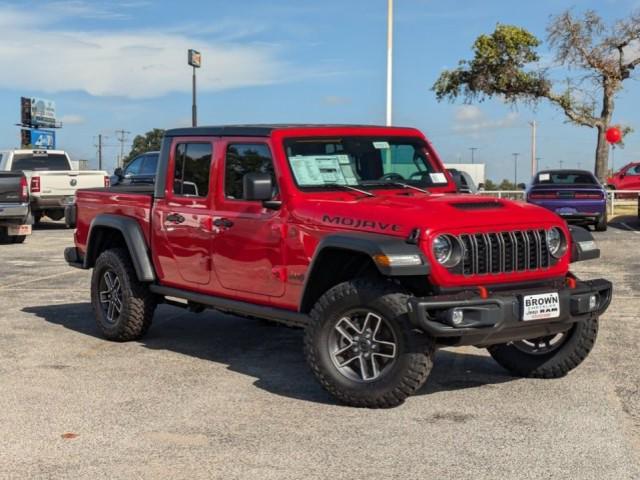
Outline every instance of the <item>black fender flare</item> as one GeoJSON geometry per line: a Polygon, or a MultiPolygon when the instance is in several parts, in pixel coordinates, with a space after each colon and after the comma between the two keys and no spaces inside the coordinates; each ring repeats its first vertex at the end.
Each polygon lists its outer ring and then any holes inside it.
{"type": "Polygon", "coordinates": [[[147,244],[144,235],[140,226],[135,219],[113,214],[99,214],[93,220],[90,226],[87,244],[87,252],[84,261],[84,268],[90,268],[94,266],[98,255],[97,249],[99,242],[95,232],[101,227],[116,230],[122,234],[132,261],[139,281],[144,282],[153,282],[156,278],[155,271],[149,255],[147,244]]]}
{"type": "Polygon", "coordinates": [[[417,244],[408,242],[403,238],[371,233],[350,232],[330,234],[322,238],[317,247],[306,272],[300,304],[302,310],[307,303],[310,290],[310,284],[319,265],[318,260],[327,249],[338,249],[366,255],[372,259],[380,274],[387,277],[406,276],[426,276],[431,272],[429,262],[417,244]],[[421,265],[399,266],[382,266],[373,259],[377,255],[418,255],[422,261],[421,265]]]}

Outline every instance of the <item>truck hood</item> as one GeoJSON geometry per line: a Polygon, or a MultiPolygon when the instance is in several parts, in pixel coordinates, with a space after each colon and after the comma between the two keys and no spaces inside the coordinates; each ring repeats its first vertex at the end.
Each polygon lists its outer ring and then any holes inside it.
{"type": "Polygon", "coordinates": [[[528,228],[540,228],[563,224],[558,216],[547,210],[530,204],[479,196],[446,194],[416,195],[382,195],[378,193],[375,197],[356,198],[350,201],[321,199],[306,200],[293,209],[292,215],[296,222],[316,227],[386,234],[397,236],[407,236],[414,228],[418,227],[433,231],[482,230],[489,226],[493,229],[506,230],[520,228],[524,225],[528,228]]]}

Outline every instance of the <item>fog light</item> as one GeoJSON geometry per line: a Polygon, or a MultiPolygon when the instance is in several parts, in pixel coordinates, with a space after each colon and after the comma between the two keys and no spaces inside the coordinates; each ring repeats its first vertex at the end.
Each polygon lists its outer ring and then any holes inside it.
{"type": "Polygon", "coordinates": [[[589,311],[595,311],[598,305],[598,296],[595,294],[593,294],[589,296],[589,311]]]}
{"type": "Polygon", "coordinates": [[[454,326],[458,326],[462,324],[464,320],[464,314],[462,310],[454,309],[451,315],[451,321],[454,326]]]}

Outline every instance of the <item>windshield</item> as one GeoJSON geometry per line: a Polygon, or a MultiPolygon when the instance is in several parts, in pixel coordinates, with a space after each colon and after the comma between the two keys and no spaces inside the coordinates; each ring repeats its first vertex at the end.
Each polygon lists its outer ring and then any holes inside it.
{"type": "Polygon", "coordinates": [[[302,188],[330,187],[343,185],[361,187],[398,186],[398,182],[418,187],[443,186],[448,184],[447,178],[430,156],[423,141],[417,138],[403,137],[334,137],[332,138],[290,139],[285,141],[286,154],[297,185],[302,188]]]}
{"type": "Polygon", "coordinates": [[[594,176],[588,172],[582,172],[578,171],[574,172],[570,171],[555,172],[540,172],[536,177],[535,184],[549,184],[560,185],[583,184],[592,184],[597,185],[598,183],[594,176]]]}
{"type": "Polygon", "coordinates": [[[37,154],[30,154],[15,154],[12,161],[11,170],[14,171],[44,170],[59,171],[67,171],[71,169],[67,157],[63,154],[37,154]]]}

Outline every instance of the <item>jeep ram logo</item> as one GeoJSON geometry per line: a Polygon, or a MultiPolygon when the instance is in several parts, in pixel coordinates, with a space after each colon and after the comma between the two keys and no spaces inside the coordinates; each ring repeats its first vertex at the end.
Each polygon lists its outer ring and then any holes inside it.
{"type": "Polygon", "coordinates": [[[72,186],[76,186],[77,184],[77,179],[71,179],[70,181],[70,185],[72,186]]]}
{"type": "Polygon", "coordinates": [[[324,214],[322,220],[323,222],[337,225],[341,225],[350,227],[385,231],[387,230],[397,232],[401,230],[400,226],[396,224],[387,223],[369,220],[354,219],[349,217],[333,216],[324,214]]]}

